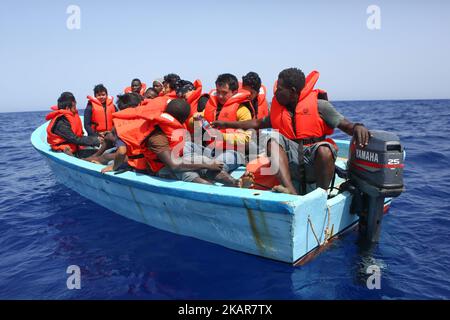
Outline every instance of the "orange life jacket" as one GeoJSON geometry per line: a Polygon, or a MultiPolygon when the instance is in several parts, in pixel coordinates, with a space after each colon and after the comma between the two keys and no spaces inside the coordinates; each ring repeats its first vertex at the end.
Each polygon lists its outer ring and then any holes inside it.
{"type": "Polygon", "coordinates": [[[112,113],[116,112],[116,108],[113,102],[113,97],[107,97],[106,104],[106,108],[104,108],[101,102],[96,98],[91,96],[87,96],[88,101],[92,104],[92,108],[91,126],[94,131],[99,132],[110,131],[112,128],[112,113]]]}
{"type": "Polygon", "coordinates": [[[185,129],[185,127],[181,124],[172,116],[166,113],[160,113],[155,109],[150,113],[143,114],[141,109],[137,108],[131,108],[115,113],[113,117],[113,121],[119,138],[126,144],[127,148],[128,164],[132,167],[139,170],[150,170],[155,173],[162,169],[165,165],[158,159],[157,155],[148,149],[146,138],[154,131],[156,126],[160,128],[168,138],[169,142],[169,146],[171,150],[181,142],[179,155],[181,155],[184,144],[184,140],[176,139],[173,135],[174,131],[178,129],[185,129]]]}
{"type": "Polygon", "coordinates": [[[191,134],[195,131],[194,130],[192,126],[191,128],[189,125],[190,120],[197,111],[198,113],[198,105],[199,99],[203,96],[202,91],[202,85],[201,81],[198,79],[193,82],[195,90],[187,94],[186,99],[190,106],[190,114],[188,118],[185,123],[186,126],[191,134]]]}
{"type": "Polygon", "coordinates": [[[202,85],[201,81],[199,79],[195,80],[193,84],[195,89],[196,90],[192,91],[187,95],[186,100],[189,104],[191,107],[190,115],[189,118],[193,116],[197,111],[198,102],[202,95],[202,85]]]}
{"type": "Polygon", "coordinates": [[[270,116],[272,127],[277,130],[286,137],[292,140],[302,139],[305,145],[309,145],[319,141],[326,140],[335,145],[332,139],[326,139],[326,136],[331,134],[335,131],[328,126],[320,116],[318,110],[318,95],[326,93],[318,89],[313,89],[319,77],[319,72],[313,71],[306,77],[305,86],[301,92],[295,110],[295,117],[293,120],[290,113],[285,107],[280,105],[277,100],[275,94],[272,100],[270,116]]]}
{"type": "Polygon", "coordinates": [[[210,93],[210,97],[205,107],[204,113],[204,117],[208,122],[212,122],[217,120],[224,121],[237,121],[237,111],[240,105],[248,101],[250,94],[247,90],[239,91],[226,101],[218,115],[217,114],[218,103],[216,90],[212,90],[210,93]]]}
{"type": "Polygon", "coordinates": [[[256,118],[259,119],[261,119],[269,115],[269,109],[267,99],[266,100],[267,91],[266,87],[263,85],[261,85],[258,96],[258,110],[256,118]]]}
{"type": "Polygon", "coordinates": [[[77,111],[74,115],[70,110],[58,110],[51,112],[46,116],[46,120],[51,122],[47,127],[47,141],[53,151],[64,151],[66,147],[69,147],[71,152],[74,153],[79,150],[79,146],[72,143],[68,143],[65,139],[54,133],[52,131],[57,119],[61,117],[65,117],[69,121],[71,128],[75,135],[79,137],[83,137],[83,128],[81,120],[77,111]]]}
{"type": "MultiPolygon", "coordinates": [[[[240,105],[249,101],[250,92],[243,90],[239,91],[227,100],[220,111],[218,115],[217,114],[218,102],[216,90],[212,90],[209,95],[211,95],[205,107],[204,114],[204,118],[210,123],[217,120],[222,121],[231,121],[233,122],[237,121],[237,111],[240,105]]],[[[236,129],[231,129],[220,129],[219,131],[223,133],[232,133],[236,132],[236,129]]],[[[217,141],[215,147],[217,149],[223,149],[224,145],[217,141]]],[[[225,147],[227,149],[236,149],[236,146],[232,146],[227,144],[225,147]]]]}
{"type": "Polygon", "coordinates": [[[174,90],[172,90],[168,93],[163,95],[171,99],[176,99],[177,97],[176,91],[174,90]]]}
{"type": "Polygon", "coordinates": [[[140,104],[138,107],[144,114],[146,110],[147,111],[151,112],[155,110],[159,112],[160,115],[165,109],[167,105],[171,100],[169,97],[165,96],[159,96],[153,99],[144,99],[140,104]]]}
{"type": "MultiPolygon", "coordinates": [[[[261,85],[257,98],[258,110],[256,115],[255,112],[255,106],[253,105],[253,101],[250,101],[249,105],[252,115],[253,119],[261,119],[269,115],[269,110],[267,101],[266,97],[267,91],[266,87],[263,85],[261,85]]],[[[239,82],[239,90],[241,91],[243,90],[248,91],[244,89],[242,87],[242,82],[239,82]]]]}
{"type": "MultiPolygon", "coordinates": [[[[146,83],[141,83],[141,89],[139,93],[142,96],[144,96],[145,92],[147,88],[146,83]]],[[[132,91],[132,90],[131,86],[129,86],[124,89],[124,93],[131,93],[132,91]]]]}
{"type": "Polygon", "coordinates": [[[250,188],[254,189],[265,190],[269,190],[275,186],[280,184],[279,180],[276,175],[269,174],[269,175],[265,174],[263,175],[262,169],[266,167],[268,171],[271,163],[270,159],[264,156],[262,156],[249,162],[246,166],[246,171],[252,173],[254,177],[254,185],[250,188]]]}

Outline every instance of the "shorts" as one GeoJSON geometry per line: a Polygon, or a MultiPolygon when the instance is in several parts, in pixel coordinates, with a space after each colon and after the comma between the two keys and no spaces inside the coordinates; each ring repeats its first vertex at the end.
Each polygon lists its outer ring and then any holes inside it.
{"type": "MultiPolygon", "coordinates": [[[[298,143],[287,138],[283,135],[278,132],[271,131],[264,134],[263,142],[265,146],[273,139],[284,149],[287,155],[289,163],[289,167],[292,179],[295,180],[300,181],[299,172],[298,145],[298,143]]],[[[306,180],[307,183],[315,183],[314,161],[318,148],[322,146],[326,146],[330,148],[334,161],[337,157],[337,150],[334,145],[327,141],[321,141],[311,145],[304,146],[304,157],[306,180]]]]}

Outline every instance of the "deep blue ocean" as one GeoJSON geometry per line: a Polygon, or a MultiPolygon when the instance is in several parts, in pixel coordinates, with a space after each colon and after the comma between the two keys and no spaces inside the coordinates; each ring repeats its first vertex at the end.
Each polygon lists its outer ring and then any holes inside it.
{"type": "MultiPolygon", "coordinates": [[[[389,213],[384,217],[380,243],[370,251],[358,247],[356,231],[333,243],[331,247],[304,266],[297,267],[234,251],[212,244],[162,231],[124,218],[82,197],[56,181],[42,156],[31,147],[30,138],[32,131],[43,122],[46,112],[0,113],[0,299],[450,299],[450,142],[450,100],[423,101],[390,101],[334,102],[335,107],[353,122],[363,122],[367,127],[395,132],[399,135],[406,150],[405,182],[406,192],[394,200],[389,213]],[[369,290],[366,286],[366,267],[374,264],[381,267],[381,289],[369,290]],[[66,284],[68,276],[66,270],[69,265],[78,265],[81,269],[81,290],[68,290],[66,284]]],[[[346,135],[340,132],[334,136],[342,139],[346,135]]]]}

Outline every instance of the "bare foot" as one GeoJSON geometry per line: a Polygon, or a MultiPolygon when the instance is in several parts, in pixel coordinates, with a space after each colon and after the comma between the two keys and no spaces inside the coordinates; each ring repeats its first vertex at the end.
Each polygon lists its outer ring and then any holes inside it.
{"type": "Polygon", "coordinates": [[[104,173],[113,171],[113,165],[111,165],[106,167],[105,167],[101,169],[101,173],[104,173]]]}
{"type": "Polygon", "coordinates": [[[273,186],[272,191],[280,193],[292,194],[296,194],[298,193],[294,192],[291,191],[287,188],[282,185],[278,185],[274,187],[273,186]]]}
{"type": "Polygon", "coordinates": [[[65,147],[63,152],[68,155],[71,156],[73,156],[73,153],[72,153],[70,148],[69,147],[65,147]]]}
{"type": "Polygon", "coordinates": [[[227,186],[238,187],[239,185],[239,180],[234,179],[233,177],[226,172],[225,171],[221,171],[215,176],[214,180],[223,184],[227,186]]]}
{"type": "Polygon", "coordinates": [[[103,156],[96,156],[95,155],[85,158],[83,158],[83,160],[98,164],[103,165],[107,165],[109,161],[108,159],[107,159],[103,156]]]}
{"type": "Polygon", "coordinates": [[[238,180],[238,187],[243,188],[250,188],[253,186],[254,180],[254,174],[247,171],[246,171],[242,177],[238,180]]]}

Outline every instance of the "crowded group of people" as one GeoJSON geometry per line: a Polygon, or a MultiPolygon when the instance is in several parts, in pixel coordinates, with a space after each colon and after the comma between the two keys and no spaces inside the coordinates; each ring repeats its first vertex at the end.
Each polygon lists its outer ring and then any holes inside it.
{"type": "Polygon", "coordinates": [[[309,184],[327,190],[335,173],[335,163],[338,147],[330,137],[336,127],[354,137],[356,143],[362,146],[367,145],[369,138],[369,131],[363,124],[350,122],[339,113],[328,100],[326,91],[314,88],[320,74],[315,70],[307,76],[299,68],[288,68],[280,72],[273,88],[274,95],[270,104],[267,100],[267,90],[256,72],[248,72],[240,82],[235,75],[227,73],[218,76],[213,90],[204,93],[201,80],[190,81],[181,79],[177,74],[169,74],[153,82],[151,87],[135,78],[114,101],[103,84],[94,86],[93,96],[87,96],[87,104],[84,114],[84,135],[82,122],[77,110],[77,101],[71,92],[63,92],[58,99],[57,104],[46,117],[50,122],[47,128],[47,140],[52,150],[61,152],[103,165],[102,172],[114,171],[119,172],[130,170],[163,178],[208,184],[218,182],[226,186],[258,188],[293,194],[305,194],[309,184]],[[239,179],[233,178],[231,173],[241,166],[246,166],[246,173],[239,179]],[[252,149],[256,155],[252,157],[252,149]]]}

